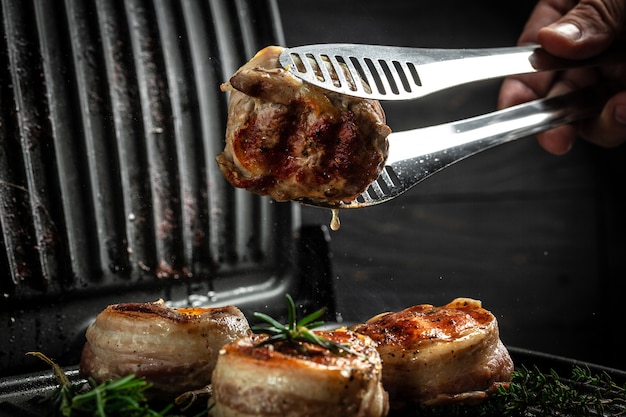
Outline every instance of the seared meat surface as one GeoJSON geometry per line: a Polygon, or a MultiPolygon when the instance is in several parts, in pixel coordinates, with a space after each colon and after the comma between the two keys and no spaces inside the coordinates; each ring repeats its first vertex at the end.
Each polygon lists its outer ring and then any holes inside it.
{"type": "Polygon", "coordinates": [[[251,333],[247,320],[239,309],[231,306],[216,308],[169,308],[161,302],[151,303],[134,303],[111,305],[99,314],[86,332],[86,342],[83,349],[80,364],[80,373],[85,377],[92,377],[98,382],[115,379],[131,374],[142,377],[153,384],[153,393],[172,398],[183,392],[201,388],[208,384],[220,349],[223,345],[251,333]]]}
{"type": "Polygon", "coordinates": [[[510,355],[500,339],[497,320],[490,312],[482,307],[480,301],[464,298],[459,298],[439,308],[429,304],[417,305],[395,313],[383,313],[372,318],[365,323],[354,326],[352,330],[369,336],[375,341],[383,363],[383,384],[389,393],[391,408],[402,408],[410,404],[432,405],[451,403],[472,403],[484,399],[489,391],[499,383],[510,381],[513,365],[510,355]]]}
{"type": "Polygon", "coordinates": [[[297,342],[274,341],[269,344],[261,344],[270,336],[258,335],[244,338],[222,347],[212,379],[214,405],[209,412],[212,417],[277,417],[329,417],[333,416],[350,417],[384,417],[388,411],[388,399],[381,383],[382,363],[373,341],[368,337],[342,329],[334,331],[314,331],[317,335],[339,343],[348,345],[359,354],[349,353],[339,355],[319,346],[297,342]]]}
{"type": "Polygon", "coordinates": [[[225,150],[216,157],[221,170],[232,185],[263,195],[268,195],[278,201],[309,199],[333,203],[354,200],[381,172],[387,155],[389,128],[385,123],[385,116],[379,102],[335,94],[307,84],[281,68],[278,60],[282,47],[270,46],[260,51],[222,86],[222,90],[230,92],[225,150]]]}

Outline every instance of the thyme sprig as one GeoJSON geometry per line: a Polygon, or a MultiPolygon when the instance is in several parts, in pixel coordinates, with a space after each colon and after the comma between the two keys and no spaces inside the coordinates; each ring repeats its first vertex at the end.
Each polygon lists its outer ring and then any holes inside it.
{"type": "Polygon", "coordinates": [[[291,344],[303,353],[307,352],[307,343],[321,347],[337,355],[353,354],[359,356],[365,356],[354,350],[350,345],[338,343],[316,334],[310,330],[320,327],[324,324],[324,320],[317,320],[325,314],[326,309],[322,308],[300,319],[297,318],[295,302],[288,293],[285,298],[287,302],[287,324],[283,324],[266,314],[258,312],[253,313],[254,317],[265,322],[265,325],[258,325],[252,326],[252,332],[259,334],[267,334],[271,336],[259,343],[258,346],[270,344],[281,341],[287,342],[291,344]]]}
{"type": "Polygon", "coordinates": [[[503,416],[520,417],[567,416],[585,417],[590,416],[608,416],[613,417],[626,416],[626,384],[618,385],[605,371],[595,375],[588,367],[575,365],[572,369],[570,379],[565,379],[552,369],[545,374],[536,367],[529,368],[522,367],[514,371],[509,385],[502,385],[481,404],[474,406],[453,405],[419,409],[416,415],[423,417],[437,417],[441,416],[452,417],[468,416],[479,417],[499,417],[503,416]]]}

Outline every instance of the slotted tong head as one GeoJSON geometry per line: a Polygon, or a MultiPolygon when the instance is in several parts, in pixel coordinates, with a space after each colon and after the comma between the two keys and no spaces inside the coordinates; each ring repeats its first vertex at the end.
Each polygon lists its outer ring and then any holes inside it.
{"type": "MultiPolygon", "coordinates": [[[[554,57],[535,45],[515,47],[475,49],[430,49],[351,44],[319,44],[286,49],[278,58],[282,67],[294,75],[309,83],[328,90],[357,97],[380,100],[412,100],[445,89],[473,82],[518,74],[615,64],[626,61],[626,44],[616,44],[604,53],[591,59],[575,61],[554,57]]],[[[358,208],[380,204],[398,196],[435,173],[463,159],[495,146],[595,115],[600,111],[607,96],[604,87],[596,86],[555,97],[536,100],[506,109],[471,118],[439,125],[392,133],[389,137],[389,155],[382,173],[355,201],[331,204],[314,201],[302,201],[306,204],[331,208],[358,208]]]]}

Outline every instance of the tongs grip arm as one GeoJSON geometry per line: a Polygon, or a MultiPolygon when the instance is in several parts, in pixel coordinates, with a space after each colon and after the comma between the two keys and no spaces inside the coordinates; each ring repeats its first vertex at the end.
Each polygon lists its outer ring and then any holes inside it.
{"type": "Polygon", "coordinates": [[[393,166],[395,171],[413,170],[410,176],[420,181],[438,171],[460,160],[498,145],[533,135],[561,125],[570,123],[597,115],[601,110],[608,97],[608,90],[603,85],[599,85],[578,90],[564,95],[536,100],[501,110],[471,118],[434,126],[393,133],[389,136],[390,148],[387,164],[393,166]]]}
{"type": "Polygon", "coordinates": [[[337,93],[379,100],[410,100],[449,88],[474,82],[517,74],[559,70],[626,62],[626,44],[616,43],[603,53],[585,60],[567,60],[550,55],[537,45],[498,48],[468,49],[438,49],[393,47],[373,45],[345,44],[329,44],[311,45],[287,49],[281,53],[279,61],[286,70],[305,81],[317,86],[337,93]]]}

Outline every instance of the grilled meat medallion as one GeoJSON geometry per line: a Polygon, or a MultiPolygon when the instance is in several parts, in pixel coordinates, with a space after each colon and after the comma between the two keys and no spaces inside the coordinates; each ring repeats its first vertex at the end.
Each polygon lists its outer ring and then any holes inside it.
{"type": "Polygon", "coordinates": [[[385,116],[379,102],[332,93],[306,83],[281,68],[278,59],[283,47],[270,46],[258,52],[248,63],[241,67],[221,89],[230,92],[225,149],[216,157],[220,168],[231,185],[262,195],[268,195],[278,201],[307,199],[334,203],[354,200],[381,173],[388,151],[387,137],[391,130],[385,123],[385,116]]]}
{"type": "Polygon", "coordinates": [[[458,298],[440,308],[429,304],[417,305],[395,313],[383,313],[372,318],[365,323],[354,326],[352,330],[369,336],[375,341],[383,363],[383,383],[389,394],[391,409],[402,408],[410,404],[433,405],[453,403],[467,403],[478,402],[487,397],[487,392],[499,383],[510,381],[513,365],[510,355],[500,339],[497,320],[490,312],[482,307],[480,301],[466,298],[458,298]]]}
{"type": "Polygon", "coordinates": [[[131,374],[142,377],[153,384],[152,393],[170,398],[187,391],[201,388],[208,384],[221,346],[251,333],[248,322],[240,310],[232,306],[213,308],[169,308],[160,301],[153,303],[132,303],[111,305],[99,314],[87,330],[80,363],[80,373],[85,377],[91,377],[99,383],[131,374]]]}
{"type": "Polygon", "coordinates": [[[333,417],[382,417],[388,413],[388,399],[381,383],[381,360],[372,340],[366,336],[356,334],[345,329],[333,331],[314,331],[315,334],[341,344],[346,344],[359,354],[349,353],[339,355],[317,345],[297,342],[274,341],[269,344],[262,344],[269,336],[257,335],[240,339],[223,347],[220,353],[212,380],[214,406],[209,410],[212,417],[277,417],[333,417]]]}

